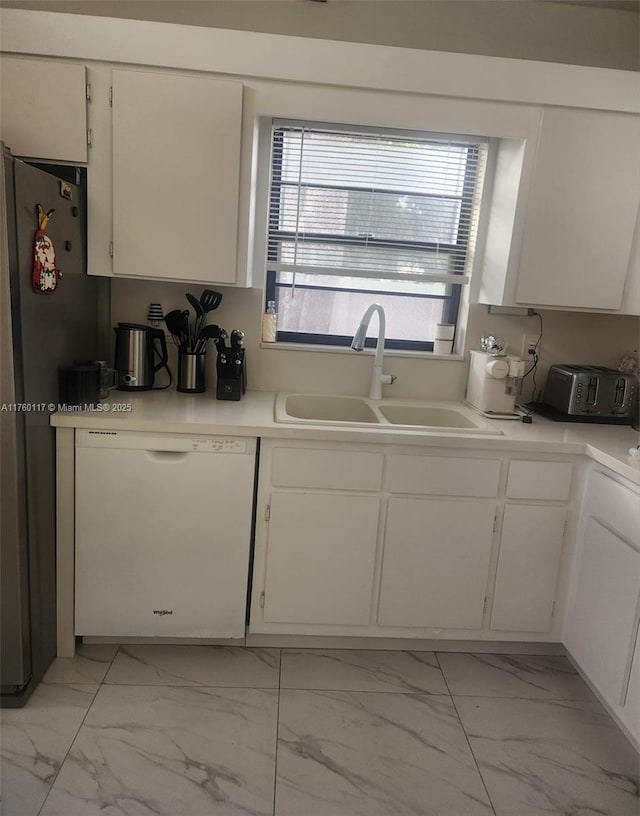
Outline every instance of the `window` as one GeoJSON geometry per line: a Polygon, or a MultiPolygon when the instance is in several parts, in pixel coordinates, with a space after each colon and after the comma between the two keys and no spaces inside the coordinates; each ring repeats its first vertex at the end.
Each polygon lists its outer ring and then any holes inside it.
{"type": "MultiPolygon", "coordinates": [[[[267,300],[275,300],[278,313],[278,341],[348,345],[364,311],[373,301],[382,304],[387,316],[387,348],[432,350],[436,323],[456,323],[462,286],[468,283],[486,153],[486,140],[472,137],[356,128],[308,123],[273,122],[267,258],[267,300]]],[[[378,328],[372,320],[372,338],[378,328]]]]}

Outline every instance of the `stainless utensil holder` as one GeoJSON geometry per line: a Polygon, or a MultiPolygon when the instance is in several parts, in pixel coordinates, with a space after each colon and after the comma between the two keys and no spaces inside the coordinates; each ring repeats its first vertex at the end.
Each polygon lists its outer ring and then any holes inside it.
{"type": "Polygon", "coordinates": [[[205,369],[206,353],[197,353],[179,352],[178,359],[177,391],[185,393],[201,393],[205,391],[205,369]]]}

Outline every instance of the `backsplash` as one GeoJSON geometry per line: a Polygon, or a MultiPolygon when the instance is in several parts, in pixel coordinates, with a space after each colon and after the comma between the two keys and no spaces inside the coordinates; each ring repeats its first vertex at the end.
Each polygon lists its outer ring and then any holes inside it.
{"type": "MultiPolygon", "coordinates": [[[[543,336],[540,345],[540,358],[536,374],[537,389],[541,389],[545,383],[549,366],[556,363],[592,364],[617,368],[623,356],[638,350],[640,343],[638,332],[638,320],[637,316],[539,310],[543,318],[543,336]]],[[[489,315],[485,306],[472,306],[466,338],[472,343],[467,348],[479,348],[480,337],[490,333],[499,334],[509,341],[508,353],[520,355],[523,334],[538,337],[540,322],[537,317],[512,317],[489,315]]],[[[532,393],[532,384],[530,375],[526,381],[525,397],[530,400],[532,393]]]]}
{"type": "MultiPolygon", "coordinates": [[[[248,364],[248,388],[255,390],[365,394],[368,390],[372,360],[369,354],[357,354],[347,350],[320,352],[304,350],[260,347],[260,332],[263,303],[262,289],[238,289],[213,286],[224,294],[222,305],[208,318],[228,330],[238,328],[244,330],[248,364]]],[[[638,318],[634,316],[541,310],[544,328],[537,377],[538,389],[543,387],[549,366],[554,363],[587,363],[616,367],[623,356],[639,348],[638,318]]],[[[385,387],[385,393],[400,398],[461,400],[464,395],[467,380],[468,360],[427,359],[423,356],[387,354],[384,369],[398,378],[393,386],[385,387]]],[[[199,296],[204,286],[193,284],[113,279],[111,289],[111,322],[146,322],[149,303],[160,302],[166,312],[176,308],[189,308],[184,295],[188,290],[199,296]]],[[[465,341],[465,351],[480,348],[480,336],[490,333],[499,334],[509,341],[509,353],[520,355],[523,335],[538,336],[539,318],[489,315],[485,305],[472,305],[470,309],[465,341]]],[[[211,394],[215,381],[215,352],[211,343],[207,374],[208,390],[211,394]]],[[[170,362],[175,377],[175,349],[170,344],[170,362]]],[[[531,393],[531,377],[528,377],[526,397],[531,393]]]]}

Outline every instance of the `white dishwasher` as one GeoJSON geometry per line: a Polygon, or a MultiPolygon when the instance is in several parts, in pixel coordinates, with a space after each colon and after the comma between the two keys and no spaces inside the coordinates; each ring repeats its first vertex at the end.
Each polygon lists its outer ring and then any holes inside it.
{"type": "Polygon", "coordinates": [[[180,435],[111,431],[76,430],[75,549],[75,634],[88,636],[125,637],[244,638],[256,455],[256,438],[180,435]]]}

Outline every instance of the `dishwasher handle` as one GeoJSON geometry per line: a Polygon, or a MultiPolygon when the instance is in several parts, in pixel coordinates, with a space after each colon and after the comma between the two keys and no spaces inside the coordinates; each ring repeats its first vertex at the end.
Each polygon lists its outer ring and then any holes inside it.
{"type": "Polygon", "coordinates": [[[186,459],[189,454],[189,451],[158,450],[157,450],[144,450],[145,454],[150,458],[158,462],[174,463],[186,459]]]}

